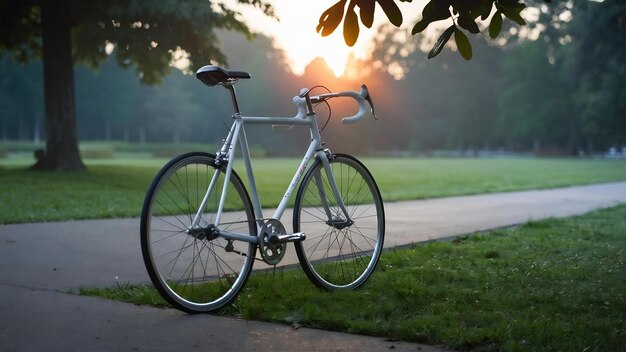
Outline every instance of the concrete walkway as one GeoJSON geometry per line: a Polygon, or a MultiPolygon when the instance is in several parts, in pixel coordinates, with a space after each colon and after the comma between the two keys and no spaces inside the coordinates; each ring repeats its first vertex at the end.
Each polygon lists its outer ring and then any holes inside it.
{"type": "MultiPolygon", "coordinates": [[[[210,350],[229,351],[262,350],[343,351],[395,349],[401,351],[408,350],[439,351],[432,347],[408,343],[387,341],[383,339],[301,328],[296,330],[286,326],[205,315],[190,316],[175,310],[145,307],[64,293],[71,289],[149,281],[141,256],[138,235],[139,219],[115,219],[9,225],[0,225],[0,345],[3,351],[28,351],[32,350],[65,351],[210,350]]],[[[449,237],[551,217],[570,216],[626,202],[626,182],[538,191],[515,192],[386,204],[387,230],[385,245],[389,247],[449,237]]]]}

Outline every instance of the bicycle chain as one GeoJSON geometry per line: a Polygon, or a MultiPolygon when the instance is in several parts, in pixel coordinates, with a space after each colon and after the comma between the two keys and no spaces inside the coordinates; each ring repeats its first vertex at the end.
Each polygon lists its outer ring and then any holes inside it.
{"type": "MultiPolygon", "coordinates": [[[[260,218],[262,219],[247,220],[228,222],[221,223],[220,225],[228,225],[239,224],[263,221],[264,223],[271,220],[277,220],[273,218],[260,218]]],[[[247,257],[247,254],[243,252],[236,250],[232,244],[234,240],[228,240],[227,246],[223,247],[225,251],[235,253],[241,256],[246,257],[247,257]]],[[[262,257],[260,258],[255,256],[253,259],[257,261],[260,261],[265,262],[265,261],[262,257]]]]}

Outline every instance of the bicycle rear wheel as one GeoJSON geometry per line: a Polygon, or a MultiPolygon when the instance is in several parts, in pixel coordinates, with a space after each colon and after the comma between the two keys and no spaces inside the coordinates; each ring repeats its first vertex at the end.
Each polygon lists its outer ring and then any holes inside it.
{"type": "Polygon", "coordinates": [[[353,289],[362,285],[374,271],[383,247],[385,228],[385,221],[383,203],[377,186],[372,176],[362,163],[350,155],[338,154],[329,158],[332,173],[350,219],[346,219],[332,190],[322,162],[318,160],[314,163],[305,176],[300,187],[295,201],[293,222],[294,232],[305,232],[306,240],[294,243],[301,266],[311,281],[319,287],[327,290],[342,289],[353,289]]]}
{"type": "MultiPolygon", "coordinates": [[[[214,175],[218,178],[205,206],[198,225],[207,230],[214,222],[225,180],[225,173],[215,166],[214,156],[206,153],[188,153],[174,159],[164,166],[152,183],[145,198],[141,219],[141,244],[144,262],[153,284],[163,297],[176,308],[192,313],[217,311],[233,301],[243,287],[252,269],[257,245],[240,241],[236,242],[213,236],[209,231],[189,231],[214,175]]],[[[219,227],[223,230],[257,235],[251,203],[247,192],[239,177],[233,171],[227,190],[227,196],[219,227]]]]}

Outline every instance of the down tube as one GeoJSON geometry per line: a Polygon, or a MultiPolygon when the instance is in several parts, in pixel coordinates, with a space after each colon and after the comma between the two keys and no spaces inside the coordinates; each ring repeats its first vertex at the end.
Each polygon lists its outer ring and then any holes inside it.
{"type": "Polygon", "coordinates": [[[316,148],[317,149],[318,145],[314,139],[307,150],[305,155],[294,176],[278,207],[275,212],[273,218],[280,220],[288,204],[290,198],[300,179],[304,173],[309,162],[315,153],[316,148]]]}

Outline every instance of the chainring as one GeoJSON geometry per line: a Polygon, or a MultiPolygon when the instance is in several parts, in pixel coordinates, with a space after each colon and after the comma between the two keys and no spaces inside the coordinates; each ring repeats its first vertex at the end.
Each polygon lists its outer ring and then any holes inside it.
{"type": "Polygon", "coordinates": [[[270,265],[276,265],[283,259],[286,249],[286,243],[271,244],[269,241],[270,236],[277,235],[286,235],[286,230],[280,221],[275,219],[269,219],[262,227],[260,232],[261,238],[260,251],[264,262],[270,265]]]}

